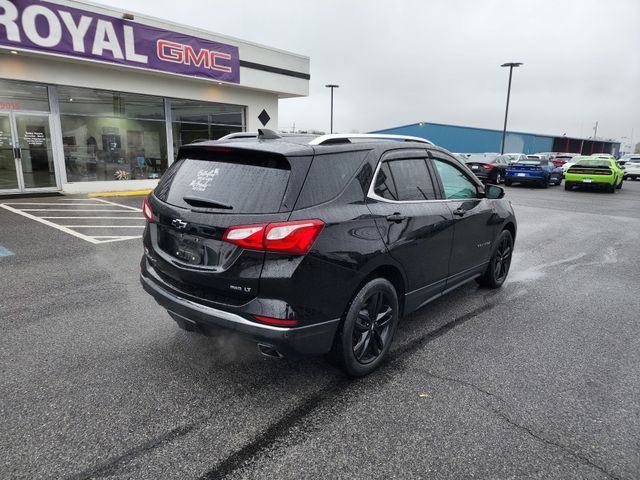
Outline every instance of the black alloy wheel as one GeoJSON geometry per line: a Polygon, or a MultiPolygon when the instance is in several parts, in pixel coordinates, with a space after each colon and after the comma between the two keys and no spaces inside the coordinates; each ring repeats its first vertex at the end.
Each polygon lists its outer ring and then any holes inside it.
{"type": "Polygon", "coordinates": [[[500,288],[505,281],[509,272],[513,250],[513,238],[511,234],[508,230],[503,230],[498,238],[496,247],[485,272],[477,281],[481,285],[490,288],[500,288]]]}
{"type": "Polygon", "coordinates": [[[357,361],[363,364],[366,364],[376,360],[384,349],[388,339],[394,312],[386,293],[382,291],[375,291],[364,301],[366,302],[357,314],[353,331],[352,340],[353,353],[357,361]]]}
{"type": "Polygon", "coordinates": [[[377,368],[390,348],[399,318],[399,312],[397,295],[393,285],[387,280],[380,277],[367,283],[356,295],[351,304],[336,338],[332,354],[348,375],[357,377],[366,375],[377,368]]]}

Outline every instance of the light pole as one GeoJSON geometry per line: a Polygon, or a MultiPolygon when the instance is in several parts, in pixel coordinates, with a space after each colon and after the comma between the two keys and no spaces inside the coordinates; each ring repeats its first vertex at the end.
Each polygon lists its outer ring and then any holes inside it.
{"type": "Polygon", "coordinates": [[[330,133],[333,133],[333,108],[334,90],[335,88],[339,88],[339,85],[335,84],[328,84],[324,86],[331,89],[331,106],[330,129],[330,133]]]}
{"type": "Polygon", "coordinates": [[[505,63],[500,66],[503,67],[509,67],[509,77],[507,97],[505,114],[503,132],[502,136],[501,149],[501,154],[504,154],[505,141],[508,115],[510,95],[512,76],[513,68],[524,64],[520,62],[511,62],[509,63],[505,63]]]}

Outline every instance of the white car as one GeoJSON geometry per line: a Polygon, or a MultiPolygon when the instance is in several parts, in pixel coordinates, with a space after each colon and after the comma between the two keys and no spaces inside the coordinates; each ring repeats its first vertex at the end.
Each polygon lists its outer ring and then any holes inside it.
{"type": "Polygon", "coordinates": [[[626,179],[634,179],[632,180],[640,179],[640,154],[627,158],[624,167],[622,167],[624,170],[624,174],[623,178],[626,179]]]}
{"type": "Polygon", "coordinates": [[[593,157],[610,159],[614,159],[616,158],[612,155],[607,153],[594,153],[589,156],[593,157]]]}

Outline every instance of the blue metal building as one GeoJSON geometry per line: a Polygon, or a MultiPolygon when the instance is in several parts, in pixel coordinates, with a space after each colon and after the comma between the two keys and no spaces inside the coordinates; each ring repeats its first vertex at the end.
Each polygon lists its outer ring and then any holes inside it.
{"type": "MultiPolygon", "coordinates": [[[[380,130],[371,133],[378,133],[408,135],[426,138],[436,144],[443,147],[452,152],[471,153],[494,152],[500,152],[503,131],[499,130],[423,122],[380,130]]],[[[598,140],[561,136],[555,136],[521,132],[507,131],[505,142],[505,152],[515,152],[529,154],[539,152],[573,152],[587,155],[593,153],[610,153],[617,156],[620,148],[620,143],[608,140],[598,140]]]]}

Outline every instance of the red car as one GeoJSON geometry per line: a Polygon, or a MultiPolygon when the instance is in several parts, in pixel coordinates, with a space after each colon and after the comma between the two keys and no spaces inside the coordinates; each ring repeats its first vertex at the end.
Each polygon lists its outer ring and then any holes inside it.
{"type": "Polygon", "coordinates": [[[567,154],[559,154],[552,158],[551,160],[555,167],[561,167],[566,163],[571,161],[574,157],[579,156],[579,154],[569,153],[565,153],[567,154]]]}

